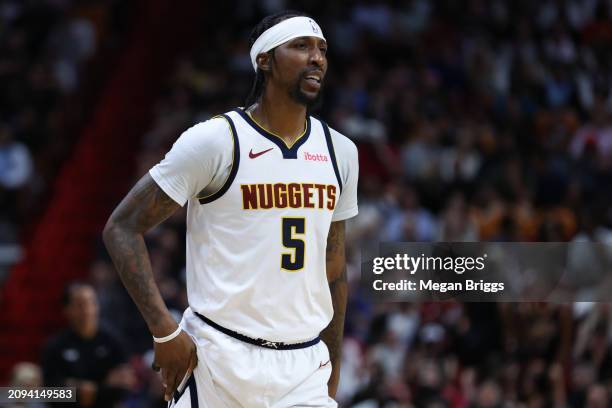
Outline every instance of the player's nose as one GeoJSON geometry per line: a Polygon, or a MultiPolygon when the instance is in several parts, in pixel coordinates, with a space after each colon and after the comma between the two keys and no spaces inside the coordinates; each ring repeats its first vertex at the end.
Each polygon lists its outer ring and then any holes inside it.
{"type": "Polygon", "coordinates": [[[326,60],[326,56],[325,55],[318,47],[314,47],[311,51],[309,57],[309,61],[310,65],[314,65],[320,68],[323,68],[326,60]]]}

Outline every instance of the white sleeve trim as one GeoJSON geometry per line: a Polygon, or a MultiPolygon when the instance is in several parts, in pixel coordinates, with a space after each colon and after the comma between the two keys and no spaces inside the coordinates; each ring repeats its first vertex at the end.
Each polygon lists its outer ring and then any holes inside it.
{"type": "Polygon", "coordinates": [[[165,180],[156,167],[154,167],[149,170],[149,173],[152,178],[163,191],[172,199],[178,204],[183,207],[187,201],[181,197],[181,193],[174,189],[172,185],[165,181],[165,180]]]}
{"type": "Polygon", "coordinates": [[[358,207],[354,207],[352,208],[344,211],[340,213],[334,213],[332,217],[332,222],[340,221],[348,219],[354,217],[358,214],[358,207]]]}
{"type": "Polygon", "coordinates": [[[330,128],[330,132],[332,137],[332,144],[334,148],[339,173],[343,187],[338,204],[332,216],[332,221],[339,221],[354,217],[358,214],[357,187],[359,167],[358,162],[358,153],[357,148],[353,142],[345,136],[335,130],[330,128]]]}
{"type": "Polygon", "coordinates": [[[162,160],[148,172],[162,190],[179,205],[184,206],[186,202],[196,197],[211,184],[215,185],[219,178],[224,177],[226,168],[232,167],[232,158],[233,142],[231,137],[224,136],[230,132],[230,124],[221,117],[216,117],[204,122],[198,123],[185,131],[180,135],[162,160]]]}

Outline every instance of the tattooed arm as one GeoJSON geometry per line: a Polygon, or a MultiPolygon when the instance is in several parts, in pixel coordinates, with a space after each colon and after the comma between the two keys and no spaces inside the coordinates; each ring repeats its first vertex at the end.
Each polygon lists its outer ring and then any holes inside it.
{"type": "Polygon", "coordinates": [[[332,222],[328,235],[326,257],[326,265],[328,281],[333,303],[334,312],[332,320],[326,329],[321,333],[321,337],[328,347],[332,366],[332,373],[328,384],[329,394],[333,399],[337,391],[339,380],[342,342],[348,291],[347,282],[345,258],[345,225],[344,221],[332,222]]]}
{"type": "Polygon", "coordinates": [[[143,237],[144,233],[164,220],[180,207],[160,189],[148,174],[141,179],[121,202],[111,215],[104,230],[104,242],[115,264],[117,270],[126,288],[137,305],[150,330],[154,336],[165,336],[176,329],[176,324],[163,301],[153,277],[149,256],[143,237]]]}
{"type": "MultiPolygon", "coordinates": [[[[103,234],[104,242],[125,287],[138,307],[154,337],[164,337],[174,332],[177,326],[162,298],[153,276],[150,260],[143,235],[146,231],[162,222],[177,210],[180,206],[164,193],[147,173],[132,189],[116,208],[107,222],[103,234]]],[[[155,343],[155,365],[161,368],[164,383],[166,387],[165,398],[169,399],[187,371],[193,368],[197,360],[195,346],[188,335],[184,332],[176,338],[166,343],[155,343]]]]}

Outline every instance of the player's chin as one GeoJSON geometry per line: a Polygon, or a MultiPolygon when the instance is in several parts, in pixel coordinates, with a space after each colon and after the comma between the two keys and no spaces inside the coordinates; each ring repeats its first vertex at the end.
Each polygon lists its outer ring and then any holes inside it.
{"type": "Polygon", "coordinates": [[[297,86],[291,94],[295,100],[307,107],[311,108],[319,106],[321,101],[321,88],[315,89],[310,88],[312,87],[297,86]]]}
{"type": "Polygon", "coordinates": [[[308,105],[316,103],[318,101],[320,93],[319,91],[313,92],[306,91],[302,91],[301,94],[301,99],[308,105]]]}
{"type": "Polygon", "coordinates": [[[315,90],[302,88],[301,90],[300,88],[301,100],[302,98],[307,105],[316,104],[321,98],[322,92],[322,88],[319,88],[315,90]]]}

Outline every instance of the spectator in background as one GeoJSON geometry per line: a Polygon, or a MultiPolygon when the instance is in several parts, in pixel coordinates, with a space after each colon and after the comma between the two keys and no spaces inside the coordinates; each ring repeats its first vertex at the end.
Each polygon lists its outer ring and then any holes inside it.
{"type": "Polygon", "coordinates": [[[411,186],[403,186],[400,197],[400,207],[390,214],[387,220],[383,237],[390,241],[431,241],[434,237],[437,228],[435,219],[429,211],[421,205],[419,195],[417,190],[411,186]]]}
{"type": "Polygon", "coordinates": [[[66,287],[63,298],[64,311],[70,327],[53,338],[47,343],[43,351],[42,362],[45,386],[76,386],[78,404],[82,407],[111,407],[126,396],[135,387],[135,378],[130,367],[126,363],[126,358],[121,344],[108,332],[98,325],[99,312],[97,296],[93,288],[87,283],[74,282],[66,287]]]}
{"type": "Polygon", "coordinates": [[[32,173],[32,160],[29,151],[25,145],[17,141],[14,141],[8,126],[2,124],[0,127],[0,184],[3,189],[12,190],[21,188],[27,183],[32,173]]]}
{"type": "Polygon", "coordinates": [[[9,219],[0,221],[7,222],[18,217],[17,204],[19,191],[26,186],[32,174],[32,159],[28,148],[22,143],[13,139],[12,132],[6,124],[0,123],[0,202],[2,202],[2,218],[7,217],[9,219]]]}
{"type": "Polygon", "coordinates": [[[12,130],[4,123],[0,123],[0,286],[4,280],[11,265],[18,261],[22,257],[21,249],[18,243],[19,237],[18,229],[15,223],[22,219],[23,215],[19,209],[19,204],[25,199],[22,195],[32,175],[33,170],[32,159],[28,148],[21,142],[14,140],[12,130]]]}

